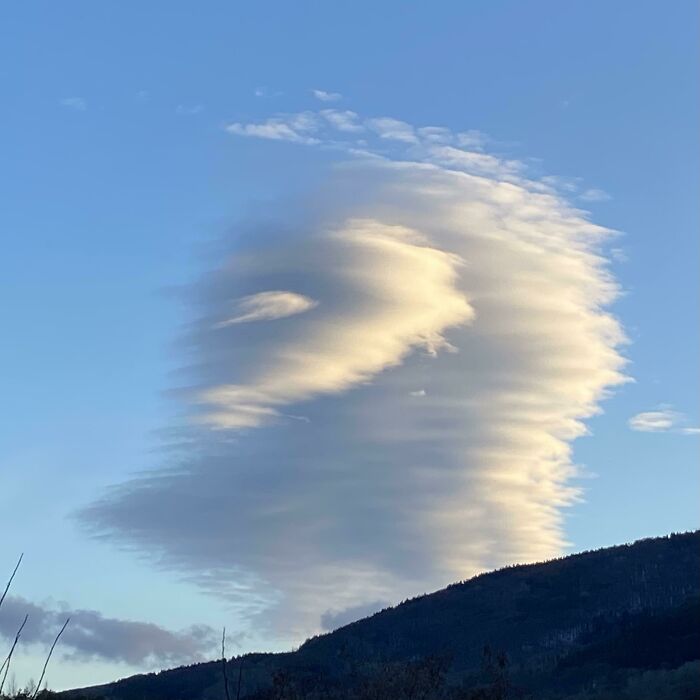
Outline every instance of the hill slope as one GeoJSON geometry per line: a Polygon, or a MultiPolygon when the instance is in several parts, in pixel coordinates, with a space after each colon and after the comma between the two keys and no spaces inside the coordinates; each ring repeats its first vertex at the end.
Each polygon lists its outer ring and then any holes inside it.
{"type": "MultiPolygon", "coordinates": [[[[580,554],[540,564],[516,566],[489,573],[409,601],[304,643],[297,652],[282,654],[253,654],[243,657],[243,697],[395,697],[503,697],[534,693],[536,697],[561,697],[581,691],[580,698],[640,698],[641,688],[665,688],[649,697],[698,698],[700,693],[693,679],[700,677],[700,637],[700,532],[657,538],[580,554]],[[400,682],[413,688],[410,695],[395,684],[400,682]],[[435,687],[419,691],[429,680],[435,687]],[[482,696],[474,695],[473,687],[481,687],[482,696]],[[483,653],[486,645],[495,652],[483,653]]],[[[104,697],[113,700],[151,699],[188,700],[224,698],[220,661],[135,677],[104,686],[65,693],[71,696],[104,697]]],[[[229,661],[229,674],[236,681],[240,659],[229,661]]]]}

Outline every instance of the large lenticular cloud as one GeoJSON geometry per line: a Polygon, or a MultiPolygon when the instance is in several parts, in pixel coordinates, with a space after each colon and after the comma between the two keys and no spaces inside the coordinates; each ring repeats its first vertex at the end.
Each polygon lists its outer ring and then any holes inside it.
{"type": "MultiPolygon", "coordinates": [[[[354,113],[341,113],[354,129],[343,129],[325,114],[274,118],[275,125],[286,124],[297,143],[339,145],[323,129],[410,143],[401,158],[344,154],[315,207],[297,222],[280,216],[280,234],[265,232],[240,240],[196,290],[200,313],[188,334],[194,380],[187,396],[191,412],[185,448],[169,468],[123,484],[82,514],[99,533],[160,555],[167,565],[200,577],[203,582],[261,612],[286,638],[316,631],[323,620],[344,619],[344,612],[416,594],[495,566],[550,557],[563,551],[562,509],[573,502],[571,445],[610,388],[623,381],[620,326],[606,310],[617,291],[599,251],[608,231],[592,223],[543,183],[524,179],[519,164],[459,147],[460,139],[447,131],[363,122],[354,113]]],[[[232,133],[265,138],[256,125],[233,125],[232,133]]]]}

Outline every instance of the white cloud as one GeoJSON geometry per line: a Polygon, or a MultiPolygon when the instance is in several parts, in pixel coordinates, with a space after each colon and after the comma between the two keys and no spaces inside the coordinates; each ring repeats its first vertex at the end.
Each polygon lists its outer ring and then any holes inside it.
{"type": "Polygon", "coordinates": [[[611,198],[609,194],[602,190],[597,188],[591,188],[586,190],[579,195],[579,199],[586,202],[601,202],[610,200],[611,198]]]}
{"type": "Polygon", "coordinates": [[[226,126],[226,131],[233,134],[266,139],[288,141],[310,145],[320,143],[319,139],[309,135],[318,129],[318,122],[315,114],[307,112],[289,115],[283,115],[269,119],[261,123],[233,123],[226,126]]]}
{"type": "Polygon", "coordinates": [[[561,191],[570,194],[574,194],[578,189],[578,179],[564,176],[554,175],[541,177],[541,181],[556,191],[561,191]]]}
{"type": "Polygon", "coordinates": [[[267,87],[263,86],[257,86],[254,91],[254,95],[259,98],[274,98],[282,96],[284,93],[278,90],[272,90],[267,87]]]}
{"type": "Polygon", "coordinates": [[[473,151],[468,151],[450,146],[436,146],[429,150],[430,156],[438,163],[467,172],[486,176],[515,179],[519,178],[524,169],[523,164],[518,161],[501,159],[492,155],[473,151]]]}
{"type": "Polygon", "coordinates": [[[420,137],[426,141],[434,143],[450,143],[454,140],[454,136],[449,129],[442,127],[422,127],[416,130],[420,137]]]}
{"type": "Polygon", "coordinates": [[[668,431],[675,426],[678,420],[678,413],[667,409],[662,410],[642,412],[632,417],[628,421],[628,425],[632,430],[644,432],[664,432],[668,431]]]}
{"type": "Polygon", "coordinates": [[[319,100],[325,102],[334,102],[342,99],[342,94],[335,92],[330,92],[318,89],[313,89],[312,94],[319,100]]]}
{"type": "Polygon", "coordinates": [[[321,112],[322,116],[336,129],[343,132],[359,132],[364,131],[364,127],[358,122],[358,116],[355,112],[348,110],[334,110],[328,109],[321,112]]]}
{"type": "Polygon", "coordinates": [[[572,480],[571,442],[586,431],[585,422],[614,387],[624,381],[623,332],[608,308],[619,292],[602,252],[608,230],[592,223],[544,182],[528,180],[521,163],[445,145],[446,132],[422,132],[399,120],[368,120],[366,153],[352,158],[354,140],[343,150],[340,135],[328,141],[312,114],[303,132],[294,115],[280,115],[256,127],[289,128],[295,136],[312,134],[320,145],[333,145],[343,156],[323,178],[324,186],[299,207],[279,202],[279,225],[270,228],[270,207],[234,241],[197,289],[200,313],[186,332],[189,424],[182,429],[190,444],[175,464],[122,485],[83,513],[82,520],[103,535],[136,547],[191,576],[210,571],[203,584],[250,606],[282,635],[303,638],[339,614],[378,601],[401,599],[496,566],[556,556],[566,547],[562,510],[581,497],[572,480]],[[239,304],[261,290],[284,290],[317,303],[312,312],[296,314],[279,323],[244,323],[240,318],[294,305],[239,304]],[[385,155],[386,138],[392,140],[393,159],[385,155]]]}
{"type": "Polygon", "coordinates": [[[369,128],[377,133],[380,137],[384,139],[400,141],[408,143],[417,143],[417,139],[414,128],[407,123],[399,120],[387,117],[368,119],[366,123],[369,128]]]}
{"type": "Polygon", "coordinates": [[[235,315],[215,324],[213,328],[223,328],[232,324],[279,319],[305,312],[317,306],[317,302],[303,295],[287,291],[265,291],[241,298],[234,303],[235,315]]]}
{"type": "Polygon", "coordinates": [[[629,419],[628,422],[630,429],[641,432],[677,432],[683,434],[696,434],[700,429],[692,427],[682,427],[683,423],[688,421],[685,415],[667,406],[662,406],[657,409],[639,413],[629,419]]]}
{"type": "Polygon", "coordinates": [[[67,97],[60,100],[60,103],[63,107],[77,111],[85,111],[87,108],[87,101],[82,97],[67,97]]]}

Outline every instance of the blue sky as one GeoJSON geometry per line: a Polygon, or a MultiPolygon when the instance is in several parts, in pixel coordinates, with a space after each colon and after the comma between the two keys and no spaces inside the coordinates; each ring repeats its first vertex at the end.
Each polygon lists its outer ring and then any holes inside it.
{"type": "MultiPolygon", "coordinates": [[[[698,388],[698,208],[697,4],[690,2],[538,2],[352,3],[203,3],[29,2],[6,8],[2,24],[3,154],[3,342],[0,346],[6,402],[2,414],[2,559],[9,571],[20,550],[27,553],[14,593],[51,611],[61,607],[99,611],[106,619],[149,622],[171,631],[199,624],[242,630],[241,650],[282,648],[296,642],[297,619],[268,627],[249,622],[260,601],[302,594],[291,584],[262,587],[259,578],[294,575],[260,568],[250,554],[247,599],[223,591],[221,578],[235,579],[236,551],[227,570],[205,582],[199,560],[171,545],[177,531],[140,519],[138,499],[100,510],[101,539],[76,514],[105,496],[110,485],[131,483],[132,474],[174,464],[161,447],[184,411],[173,389],[192,379],[181,367],[209,361],[227,348],[187,334],[197,314],[213,312],[213,271],[238,250],[230,238],[242,221],[253,231],[269,220],[280,228],[267,244],[285,251],[284,224],[304,227],[309,206],[348,209],[355,201],[337,201],[329,186],[342,149],[241,136],[226,126],[258,124],[300,113],[351,109],[362,120],[390,116],[416,128],[433,125],[482,135],[473,152],[520,163],[534,182],[545,177],[562,198],[590,212],[592,222],[618,232],[602,250],[621,292],[609,309],[630,339],[620,350],[634,382],[613,387],[600,415],[585,419],[590,434],[575,441],[572,462],[584,466],[585,498],[564,511],[561,551],[578,550],[697,527],[698,388]],[[130,507],[142,533],[128,537],[130,507]],[[322,100],[312,90],[338,93],[338,99],[322,100]]],[[[106,680],[207,649],[185,632],[160,656],[126,659],[120,651],[76,649],[79,658],[54,665],[48,682],[56,687],[106,680]]],[[[328,403],[337,421],[350,420],[358,392],[342,389],[333,397],[290,411],[310,422],[328,403]]],[[[299,266],[273,281],[309,274],[309,299],[334,288],[332,279],[314,279],[302,233],[290,234],[299,266]]],[[[356,591],[327,604],[332,613],[403,597],[380,575],[366,601],[356,591]]],[[[420,361],[403,358],[399,370],[372,373],[367,392],[387,381],[401,385],[422,371],[420,361]]],[[[40,635],[16,662],[19,679],[34,673],[43,652],[40,635]]],[[[532,557],[516,537],[493,564],[532,557]]],[[[261,432],[281,445],[296,445],[292,427],[261,432]]],[[[248,460],[269,460],[255,435],[243,444],[248,460]]],[[[379,206],[357,181],[364,212],[379,206]]],[[[415,152],[383,151],[388,160],[413,159],[415,152]]],[[[369,169],[383,187],[399,186],[392,178],[369,169]]],[[[400,563],[386,563],[382,576],[400,571],[400,563]]],[[[453,570],[438,567],[430,585],[453,570]]],[[[205,371],[226,373],[230,367],[213,365],[205,371]]],[[[261,358],[271,341],[261,336],[261,358]]],[[[265,498],[265,481],[254,486],[265,498]]]]}

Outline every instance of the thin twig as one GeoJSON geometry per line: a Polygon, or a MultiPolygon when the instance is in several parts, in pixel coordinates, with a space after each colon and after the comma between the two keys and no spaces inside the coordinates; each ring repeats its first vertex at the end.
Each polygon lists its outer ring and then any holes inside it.
{"type": "Polygon", "coordinates": [[[9,589],[23,559],[23,552],[19,558],[15,567],[7,583],[3,593],[0,599],[0,607],[4,601],[9,589]]]}
{"type": "Polygon", "coordinates": [[[67,626],[70,621],[70,616],[65,622],[54,640],[53,644],[51,646],[47,657],[43,667],[41,675],[33,694],[32,699],[36,698],[41,687],[41,684],[44,678],[47,667],[55,647],[59,639],[63,633],[67,626]]]}
{"type": "Polygon", "coordinates": [[[26,614],[22,623],[17,632],[9,652],[5,660],[0,668],[0,673],[4,668],[4,674],[1,682],[0,683],[0,697],[9,671],[10,664],[13,653],[21,635],[23,629],[28,619],[28,614],[26,614]]]}
{"type": "Polygon", "coordinates": [[[225,694],[227,700],[230,700],[229,686],[228,681],[226,661],[225,648],[225,642],[226,630],[224,626],[222,636],[222,668],[224,683],[225,694]]]}

